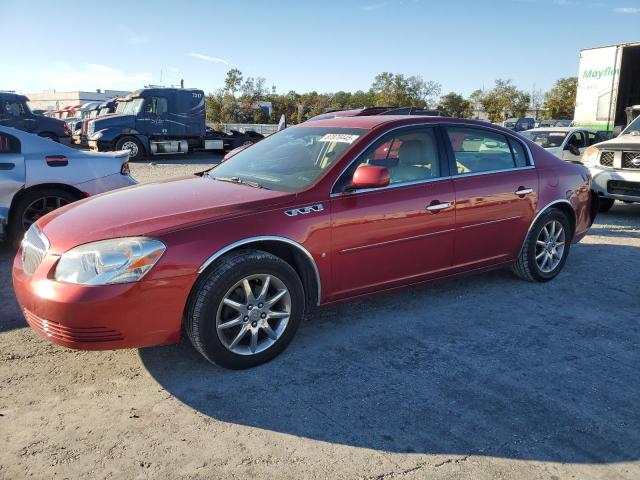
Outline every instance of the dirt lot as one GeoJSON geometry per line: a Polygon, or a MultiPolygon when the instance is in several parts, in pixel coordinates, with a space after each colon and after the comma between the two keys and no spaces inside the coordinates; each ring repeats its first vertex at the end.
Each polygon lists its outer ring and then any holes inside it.
{"type": "MultiPolygon", "coordinates": [[[[573,248],[564,271],[554,282],[542,285],[521,282],[505,271],[405,291],[322,311],[310,316],[287,351],[272,363],[245,372],[226,371],[207,364],[185,343],[166,347],[106,352],[77,352],[51,345],[26,328],[13,296],[10,277],[11,252],[3,248],[0,259],[0,478],[209,478],[320,478],[415,479],[419,478],[528,479],[640,479],[640,230],[640,205],[616,205],[611,213],[601,215],[588,238],[573,248]]],[[[194,165],[187,160],[173,159],[160,165],[134,164],[133,175],[141,181],[192,172],[217,159],[202,158],[194,165]]]]}

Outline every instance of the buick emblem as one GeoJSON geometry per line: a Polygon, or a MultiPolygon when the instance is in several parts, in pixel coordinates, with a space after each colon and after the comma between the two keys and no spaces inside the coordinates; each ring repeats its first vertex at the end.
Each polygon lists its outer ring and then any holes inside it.
{"type": "Polygon", "coordinates": [[[640,167],[640,157],[639,157],[632,160],[631,161],[632,164],[637,167],[640,167]]]}

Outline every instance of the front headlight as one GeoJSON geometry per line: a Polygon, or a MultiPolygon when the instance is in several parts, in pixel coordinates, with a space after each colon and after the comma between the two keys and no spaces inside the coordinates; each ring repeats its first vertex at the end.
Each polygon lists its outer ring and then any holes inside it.
{"type": "Polygon", "coordinates": [[[594,146],[589,146],[584,152],[581,158],[581,162],[588,167],[594,167],[597,165],[599,153],[599,149],[594,146]]]}
{"type": "Polygon", "coordinates": [[[167,247],[161,242],[154,239],[143,237],[132,237],[99,241],[79,246],[70,250],[62,255],[55,270],[55,280],[64,282],[87,285],[101,285],[132,282],[139,281],[157,263],[167,247]]]}

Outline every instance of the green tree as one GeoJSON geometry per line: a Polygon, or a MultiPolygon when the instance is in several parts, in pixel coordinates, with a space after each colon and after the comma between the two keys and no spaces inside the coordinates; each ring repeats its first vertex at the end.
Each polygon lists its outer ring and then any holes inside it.
{"type": "Polygon", "coordinates": [[[455,92],[450,92],[440,98],[439,108],[449,116],[456,118],[471,118],[473,115],[473,108],[471,102],[455,92]]]}
{"type": "Polygon", "coordinates": [[[402,74],[395,74],[388,72],[382,72],[375,77],[370,89],[370,91],[374,97],[374,102],[376,106],[380,106],[399,107],[406,106],[427,107],[431,105],[440,93],[442,87],[437,82],[429,81],[425,81],[419,76],[414,76],[406,77],[402,74]]]}
{"type": "Polygon", "coordinates": [[[545,114],[547,118],[573,118],[574,114],[578,77],[568,77],[557,80],[551,90],[546,94],[545,101],[545,106],[546,110],[545,114]]]}
{"type": "Polygon", "coordinates": [[[495,87],[484,95],[481,102],[489,118],[492,122],[498,122],[510,117],[520,117],[524,116],[528,107],[530,102],[530,98],[529,94],[517,89],[511,80],[496,79],[495,83],[495,87]]]}
{"type": "Polygon", "coordinates": [[[482,100],[484,97],[484,90],[478,89],[472,92],[469,97],[469,102],[471,103],[473,110],[473,118],[480,118],[480,109],[482,105],[482,100]]]}
{"type": "Polygon", "coordinates": [[[240,89],[243,80],[243,76],[240,70],[235,68],[228,71],[226,75],[225,84],[225,92],[235,96],[236,92],[240,89]]]}

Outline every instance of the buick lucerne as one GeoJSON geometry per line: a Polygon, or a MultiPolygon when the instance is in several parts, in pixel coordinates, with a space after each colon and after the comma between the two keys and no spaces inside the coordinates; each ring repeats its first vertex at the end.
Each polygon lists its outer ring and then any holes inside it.
{"type": "Polygon", "coordinates": [[[551,281],[564,267],[572,243],[582,240],[593,221],[598,201],[591,190],[591,175],[583,165],[562,161],[513,131],[481,122],[433,117],[389,116],[359,116],[326,119],[287,128],[242,151],[208,171],[197,175],[126,188],[62,207],[38,220],[27,232],[14,261],[13,280],[18,300],[31,327],[51,342],[78,349],[108,349],[142,347],[178,342],[184,331],[196,349],[211,362],[230,368],[246,368],[268,361],[283,351],[292,339],[305,312],[319,306],[421,283],[508,266],[525,281],[551,281]]]}

